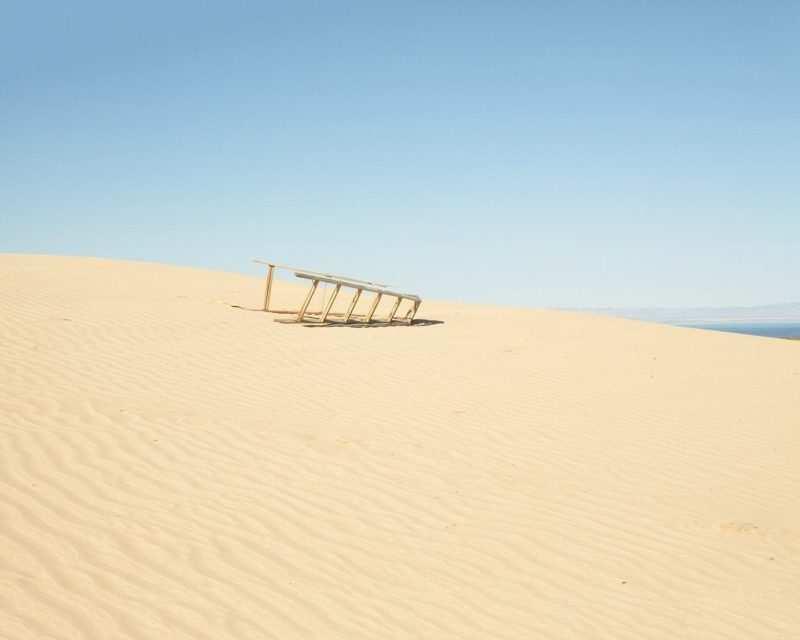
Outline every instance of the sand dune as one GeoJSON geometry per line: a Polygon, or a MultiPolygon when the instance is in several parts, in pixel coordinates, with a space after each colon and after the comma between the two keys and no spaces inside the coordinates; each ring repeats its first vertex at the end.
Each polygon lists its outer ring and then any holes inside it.
{"type": "MultiPolygon", "coordinates": [[[[800,629],[800,343],[685,329],[575,313],[424,302],[418,318],[444,321],[430,326],[327,329],[282,325],[259,311],[262,279],[186,268],[99,259],[1,255],[0,378],[2,525],[0,529],[0,636],[7,638],[559,638],[794,638],[800,629]]],[[[278,282],[275,303],[286,307],[304,295],[302,286],[278,282]]]]}

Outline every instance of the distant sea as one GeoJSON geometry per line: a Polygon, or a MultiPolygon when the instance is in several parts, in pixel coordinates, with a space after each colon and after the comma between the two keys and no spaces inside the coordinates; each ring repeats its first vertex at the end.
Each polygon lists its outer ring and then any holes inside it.
{"type": "Polygon", "coordinates": [[[711,330],[777,338],[800,338],[800,322],[730,322],[728,323],[675,323],[681,326],[711,330]]]}

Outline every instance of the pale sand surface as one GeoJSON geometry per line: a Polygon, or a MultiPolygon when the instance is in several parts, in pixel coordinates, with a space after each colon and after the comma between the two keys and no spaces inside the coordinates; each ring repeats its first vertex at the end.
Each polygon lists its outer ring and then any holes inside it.
{"type": "MultiPolygon", "coordinates": [[[[418,317],[444,321],[431,326],[348,329],[287,326],[256,310],[262,297],[262,278],[184,268],[98,259],[1,255],[0,265],[0,381],[2,522],[0,528],[0,635],[4,638],[476,638],[555,639],[800,638],[800,343],[686,329],[574,313],[424,302],[418,317]]],[[[305,288],[279,282],[277,304],[297,303],[305,288]]]]}

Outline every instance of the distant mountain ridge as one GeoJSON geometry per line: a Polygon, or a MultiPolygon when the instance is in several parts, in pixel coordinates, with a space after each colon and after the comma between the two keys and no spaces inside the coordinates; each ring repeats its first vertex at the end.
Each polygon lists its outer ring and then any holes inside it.
{"type": "Polygon", "coordinates": [[[581,311],[603,315],[662,323],[745,322],[750,321],[755,322],[762,321],[767,322],[778,321],[791,322],[796,321],[800,322],[800,302],[744,307],[701,307],[679,308],[607,308],[579,309],[581,311]]]}

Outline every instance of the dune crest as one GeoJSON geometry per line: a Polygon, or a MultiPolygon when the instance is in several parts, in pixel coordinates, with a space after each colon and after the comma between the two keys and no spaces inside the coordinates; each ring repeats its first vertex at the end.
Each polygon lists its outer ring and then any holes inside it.
{"type": "MultiPolygon", "coordinates": [[[[0,530],[0,636],[10,638],[582,638],[790,638],[800,626],[800,343],[679,328],[568,312],[425,302],[418,316],[440,324],[366,328],[307,328],[277,323],[258,309],[264,284],[261,278],[178,267],[89,258],[0,255],[0,379],[2,523],[0,530]]],[[[305,287],[276,280],[275,301],[294,308],[305,287]]]]}

